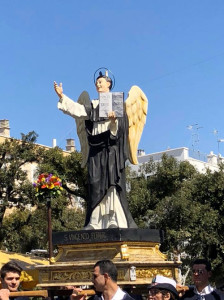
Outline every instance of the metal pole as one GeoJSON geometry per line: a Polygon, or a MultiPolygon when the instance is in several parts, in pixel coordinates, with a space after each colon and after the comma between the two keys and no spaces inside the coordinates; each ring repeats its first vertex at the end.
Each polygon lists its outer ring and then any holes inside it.
{"type": "Polygon", "coordinates": [[[53,255],[53,251],[52,234],[52,227],[51,212],[52,212],[51,205],[51,198],[48,198],[47,201],[47,211],[48,227],[48,239],[49,255],[49,260],[50,264],[52,263],[53,255]]]}

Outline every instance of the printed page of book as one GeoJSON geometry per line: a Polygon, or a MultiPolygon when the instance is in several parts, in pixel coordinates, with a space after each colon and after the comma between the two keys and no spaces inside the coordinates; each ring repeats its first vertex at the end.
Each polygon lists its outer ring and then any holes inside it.
{"type": "Polygon", "coordinates": [[[103,117],[106,118],[108,117],[108,113],[112,111],[112,93],[110,92],[106,93],[99,93],[99,117],[103,117]]]}
{"type": "Polygon", "coordinates": [[[122,92],[113,92],[112,95],[112,109],[115,113],[116,117],[123,117],[123,110],[124,104],[123,106],[124,98],[124,93],[122,92]]]}
{"type": "Polygon", "coordinates": [[[99,93],[99,117],[107,118],[109,112],[114,111],[117,118],[118,117],[123,117],[123,113],[124,93],[122,92],[110,92],[106,93],[99,93]]]}

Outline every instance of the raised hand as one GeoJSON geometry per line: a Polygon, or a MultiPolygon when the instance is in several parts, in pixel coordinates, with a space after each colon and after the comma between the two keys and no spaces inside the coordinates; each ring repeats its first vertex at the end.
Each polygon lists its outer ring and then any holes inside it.
{"type": "Polygon", "coordinates": [[[63,92],[62,83],[61,83],[58,85],[55,80],[54,83],[54,87],[55,91],[59,97],[60,98],[62,98],[63,94],[63,92]]]}

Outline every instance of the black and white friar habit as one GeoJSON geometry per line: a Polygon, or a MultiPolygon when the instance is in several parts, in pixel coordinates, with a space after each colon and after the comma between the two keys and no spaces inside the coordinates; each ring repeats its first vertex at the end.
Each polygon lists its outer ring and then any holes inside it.
{"type": "Polygon", "coordinates": [[[85,226],[86,229],[124,228],[137,228],[129,210],[126,196],[125,163],[128,157],[127,152],[128,119],[125,113],[123,118],[119,118],[112,122],[110,120],[99,117],[99,100],[93,100],[87,105],[83,105],[73,101],[64,94],[58,103],[58,108],[74,118],[82,118],[85,122],[85,126],[89,147],[89,151],[87,164],[88,172],[88,184],[89,188],[85,226]]]}

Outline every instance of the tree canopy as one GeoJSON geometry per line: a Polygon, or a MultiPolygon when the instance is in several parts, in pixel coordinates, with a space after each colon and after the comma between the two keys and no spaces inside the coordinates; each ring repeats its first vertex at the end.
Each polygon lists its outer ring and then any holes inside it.
{"type": "Polygon", "coordinates": [[[155,163],[151,161],[141,167],[138,174],[132,173],[128,181],[129,191],[128,195],[132,214],[137,224],[142,227],[156,228],[164,230],[165,238],[160,249],[173,257],[180,257],[183,263],[183,269],[190,264],[195,257],[205,257],[212,261],[212,265],[216,271],[216,279],[224,260],[224,238],[223,234],[224,230],[224,169],[221,164],[219,171],[213,172],[207,170],[204,174],[200,173],[188,162],[179,162],[172,157],[164,155],[160,163],[155,163]]]}
{"type": "Polygon", "coordinates": [[[31,202],[33,198],[33,190],[31,182],[28,181],[27,177],[27,173],[24,169],[25,165],[37,161],[39,156],[37,151],[37,147],[35,143],[37,136],[36,132],[31,132],[26,135],[23,134],[21,140],[11,139],[7,139],[2,143],[0,145],[0,198],[2,201],[0,207],[0,226],[2,223],[6,208],[14,205],[12,204],[17,204],[17,207],[21,207],[31,202]]]}
{"type": "Polygon", "coordinates": [[[77,200],[80,198],[86,199],[86,171],[81,168],[81,157],[80,153],[76,152],[66,155],[59,147],[48,149],[40,146],[36,144],[37,136],[36,132],[31,132],[26,135],[22,134],[21,140],[11,139],[6,139],[0,146],[0,198],[2,201],[0,205],[0,244],[3,249],[7,249],[11,251],[28,252],[35,247],[47,249],[47,228],[46,205],[43,201],[39,201],[35,196],[35,191],[32,183],[27,179],[28,172],[25,165],[35,163],[36,176],[41,173],[52,173],[59,176],[62,180],[64,190],[61,196],[52,200],[52,229],[58,231],[81,229],[84,224],[84,214],[83,203],[77,200]],[[14,208],[14,211],[8,216],[4,217],[7,208],[14,208]],[[77,202],[77,206],[72,208],[73,201],[77,202]]]}

